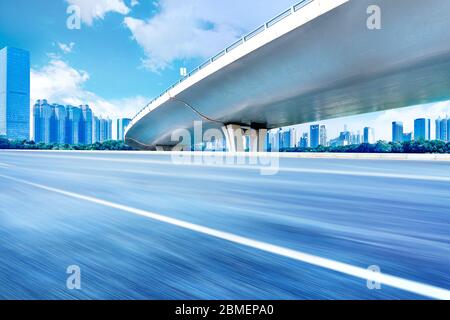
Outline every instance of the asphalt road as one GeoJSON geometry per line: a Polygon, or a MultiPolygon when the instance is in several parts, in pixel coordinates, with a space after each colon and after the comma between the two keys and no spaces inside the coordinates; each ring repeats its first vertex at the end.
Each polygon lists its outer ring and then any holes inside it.
{"type": "MultiPolygon", "coordinates": [[[[280,159],[278,174],[264,176],[259,167],[244,165],[175,164],[170,156],[116,153],[93,153],[5,152],[0,153],[0,299],[410,299],[449,298],[450,287],[450,162],[359,160],[280,159]],[[362,274],[369,266],[378,266],[383,277],[380,289],[370,289],[362,274]],[[81,268],[81,290],[68,290],[66,268],[72,264],[81,268]]],[[[378,282],[370,282],[372,288],[378,282]]]]}

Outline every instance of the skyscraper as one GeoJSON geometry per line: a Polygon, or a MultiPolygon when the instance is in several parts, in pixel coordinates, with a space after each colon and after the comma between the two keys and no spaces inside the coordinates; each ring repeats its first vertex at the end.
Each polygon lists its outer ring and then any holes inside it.
{"type": "Polygon", "coordinates": [[[93,119],[93,115],[92,111],[88,105],[82,105],[81,107],[80,105],[81,113],[80,123],[79,140],[79,144],[92,144],[92,135],[93,119]]]}
{"type": "Polygon", "coordinates": [[[375,143],[375,134],[374,129],[369,127],[365,127],[364,130],[364,143],[368,143],[372,144],[375,143]]]}
{"type": "Polygon", "coordinates": [[[122,140],[122,142],[125,138],[125,131],[128,126],[131,122],[131,119],[125,118],[121,119],[117,119],[117,140],[122,140]]]}
{"type": "Polygon", "coordinates": [[[293,148],[297,147],[297,141],[298,143],[297,136],[297,130],[295,128],[291,128],[290,131],[290,142],[289,144],[291,148],[293,148]]]}
{"type": "Polygon", "coordinates": [[[37,100],[35,104],[33,109],[34,121],[34,142],[38,143],[42,142],[47,144],[51,143],[54,137],[51,133],[54,126],[54,111],[52,107],[48,104],[47,100],[37,100]]]}
{"type": "Polygon", "coordinates": [[[38,142],[42,141],[42,138],[40,133],[41,129],[42,122],[41,121],[41,116],[40,103],[38,102],[34,105],[33,110],[33,118],[34,124],[33,122],[34,133],[31,138],[34,142],[38,142]]]}
{"type": "Polygon", "coordinates": [[[392,122],[392,141],[395,142],[402,142],[403,140],[403,123],[401,122],[392,122]]]}
{"type": "Polygon", "coordinates": [[[311,125],[310,128],[310,147],[313,148],[317,148],[319,145],[320,132],[319,125],[317,124],[315,125],[311,125]]]}
{"type": "Polygon", "coordinates": [[[112,139],[112,121],[113,120],[100,118],[99,120],[100,136],[100,142],[104,142],[112,139]]]}
{"type": "Polygon", "coordinates": [[[287,130],[285,131],[280,131],[280,149],[286,149],[290,148],[291,140],[291,130],[287,130]]]}
{"type": "Polygon", "coordinates": [[[66,130],[67,114],[66,109],[64,106],[55,104],[56,105],[53,105],[55,116],[55,129],[54,127],[55,132],[54,134],[56,138],[55,142],[61,144],[65,144],[66,142],[66,130]]]}
{"type": "Polygon", "coordinates": [[[436,139],[440,140],[445,141],[445,142],[450,141],[450,119],[448,119],[448,117],[445,118],[439,121],[439,138],[436,139]]]}
{"type": "Polygon", "coordinates": [[[342,133],[341,131],[339,137],[340,145],[343,146],[349,145],[352,143],[351,138],[352,135],[350,131],[349,132],[346,125],[344,126],[344,130],[342,133]]]}
{"type": "Polygon", "coordinates": [[[441,137],[440,130],[441,130],[440,126],[441,122],[441,118],[439,116],[439,118],[435,120],[435,129],[436,127],[435,132],[436,140],[444,140],[446,139],[441,139],[441,137]]]}
{"type": "Polygon", "coordinates": [[[448,118],[447,123],[447,141],[450,142],[450,120],[448,117],[447,120],[448,118]]]}
{"type": "Polygon", "coordinates": [[[300,139],[299,144],[300,148],[304,148],[302,149],[308,148],[309,142],[309,138],[308,133],[303,133],[302,137],[300,139]]]}
{"type": "Polygon", "coordinates": [[[319,142],[321,146],[327,146],[327,132],[326,127],[327,126],[323,125],[321,126],[320,127],[320,142],[319,142]]]}
{"type": "Polygon", "coordinates": [[[29,52],[20,49],[9,47],[0,50],[0,135],[12,140],[28,140],[30,137],[30,57],[29,52]]]}
{"type": "Polygon", "coordinates": [[[80,119],[82,119],[81,109],[78,108],[73,106],[67,106],[66,131],[66,143],[76,145],[80,143],[80,119]]]}
{"type": "Polygon", "coordinates": [[[414,122],[414,139],[417,140],[430,140],[431,138],[430,133],[431,121],[430,119],[420,118],[421,119],[416,119],[414,122]]]}
{"type": "Polygon", "coordinates": [[[92,139],[93,143],[101,142],[100,141],[100,120],[98,117],[94,116],[93,123],[93,135],[92,139]]]}
{"type": "Polygon", "coordinates": [[[279,130],[273,130],[271,131],[270,132],[270,141],[271,139],[270,146],[270,150],[273,152],[278,152],[280,148],[279,130]]]}

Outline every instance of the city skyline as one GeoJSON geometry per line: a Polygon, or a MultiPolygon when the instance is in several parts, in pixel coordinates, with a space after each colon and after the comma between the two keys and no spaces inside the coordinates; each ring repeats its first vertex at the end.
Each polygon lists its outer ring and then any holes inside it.
{"type": "Polygon", "coordinates": [[[392,141],[392,122],[403,122],[404,126],[404,132],[409,133],[414,132],[414,120],[421,118],[431,119],[430,130],[431,136],[431,140],[434,140],[436,136],[436,127],[435,120],[441,118],[445,118],[450,115],[450,102],[444,100],[444,102],[401,108],[380,112],[357,115],[303,124],[282,128],[287,129],[293,127],[302,132],[309,132],[311,125],[319,123],[323,125],[326,125],[329,137],[337,137],[346,125],[350,131],[356,131],[361,130],[365,127],[371,127],[375,129],[375,140],[392,141]]]}
{"type": "MultiPolygon", "coordinates": [[[[260,24],[296,2],[287,0],[272,2],[267,0],[239,2],[227,7],[217,2],[201,1],[202,10],[191,10],[199,5],[189,1],[175,5],[166,0],[153,3],[118,0],[115,7],[107,6],[100,0],[85,2],[79,0],[55,1],[42,0],[41,5],[36,7],[32,17],[28,17],[29,12],[13,9],[5,3],[0,3],[0,12],[4,13],[0,22],[0,30],[16,30],[12,32],[3,31],[0,41],[0,47],[11,46],[26,48],[31,52],[31,88],[30,111],[34,102],[39,99],[46,99],[68,105],[89,104],[96,114],[103,114],[113,118],[131,118],[154,97],[180,78],[179,68],[192,70],[205,60],[260,24]],[[80,30],[71,30],[66,27],[67,14],[66,10],[69,4],[79,5],[84,11],[80,30]],[[175,40],[170,44],[173,54],[164,53],[168,46],[162,41],[168,29],[174,26],[167,26],[168,17],[183,16],[178,32],[170,35],[175,40]],[[189,50],[193,33],[204,52],[197,49],[189,50]],[[257,2],[259,10],[250,17],[243,14],[257,2]],[[54,18],[50,23],[44,19],[49,11],[54,18]],[[33,35],[39,30],[39,40],[33,35]],[[121,81],[125,73],[128,81],[121,81]]],[[[421,106],[406,106],[401,109],[323,121],[327,127],[329,136],[337,136],[345,123],[352,129],[365,125],[376,128],[376,139],[389,141],[391,123],[396,120],[408,123],[421,116],[434,119],[439,115],[450,113],[450,101],[421,106]]],[[[411,125],[405,125],[405,131],[412,132],[411,125]]],[[[29,5],[25,0],[17,0],[18,4],[29,5]]],[[[112,132],[116,135],[117,130],[115,120],[112,132]]],[[[309,128],[310,123],[303,125],[309,128]]]]}
{"type": "Polygon", "coordinates": [[[310,124],[309,131],[301,131],[302,127],[308,126],[307,124],[269,130],[268,135],[269,146],[279,146],[280,149],[297,147],[304,148],[315,148],[319,146],[342,146],[354,144],[368,143],[373,144],[378,141],[393,142],[404,142],[416,140],[423,140],[427,141],[434,140],[438,140],[446,142],[450,142],[450,119],[446,114],[445,117],[439,116],[437,119],[421,118],[414,119],[408,128],[412,127],[413,131],[409,132],[404,131],[405,126],[403,121],[394,121],[390,123],[390,139],[377,139],[375,133],[377,129],[372,127],[366,126],[361,130],[354,131],[345,124],[343,128],[335,138],[328,139],[328,129],[325,121],[318,123],[310,124]],[[285,143],[289,138],[290,144],[285,143]],[[435,128],[432,127],[432,123],[435,123],[435,128]]]}

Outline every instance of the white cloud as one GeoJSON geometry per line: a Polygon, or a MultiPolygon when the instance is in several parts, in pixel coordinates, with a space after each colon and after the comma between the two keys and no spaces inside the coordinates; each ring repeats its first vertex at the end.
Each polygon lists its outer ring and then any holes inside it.
{"type": "Polygon", "coordinates": [[[81,20],[86,24],[91,26],[95,20],[100,19],[104,19],[105,15],[110,12],[118,13],[123,15],[127,15],[130,11],[130,10],[124,2],[124,0],[65,0],[71,5],[75,5],[79,7],[81,15],[81,20]]]}
{"type": "Polygon", "coordinates": [[[76,43],[72,42],[68,44],[62,43],[58,43],[58,46],[63,53],[67,54],[72,52],[75,45],[75,44],[76,43]]]}
{"type": "Polygon", "coordinates": [[[135,7],[135,6],[139,5],[139,1],[137,0],[131,0],[131,5],[130,3],[131,7],[135,7]]]}
{"type": "Polygon", "coordinates": [[[84,84],[89,80],[89,76],[88,72],[81,70],[76,70],[67,63],[59,59],[52,59],[47,65],[40,69],[31,69],[31,104],[33,105],[37,99],[46,99],[51,103],[57,103],[65,105],[72,105],[77,106],[83,104],[89,104],[95,114],[105,116],[112,118],[131,117],[135,115],[150,99],[140,96],[114,100],[108,100],[96,94],[85,89],[84,84]]]}
{"type": "Polygon", "coordinates": [[[262,24],[291,5],[296,0],[249,0],[245,1],[239,0],[216,1],[208,0],[160,0],[158,4],[158,12],[148,20],[142,20],[126,16],[124,22],[131,32],[133,37],[142,47],[147,55],[143,64],[151,70],[156,72],[166,68],[177,59],[199,58],[207,58],[217,53],[227,45],[230,44],[245,33],[262,24]]]}

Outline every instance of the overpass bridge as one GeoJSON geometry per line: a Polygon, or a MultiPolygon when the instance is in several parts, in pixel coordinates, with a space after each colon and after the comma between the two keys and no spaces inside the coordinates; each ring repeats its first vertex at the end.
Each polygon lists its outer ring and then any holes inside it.
{"type": "Polygon", "coordinates": [[[160,95],[139,112],[132,121],[126,132],[126,143],[142,149],[169,149],[179,143],[172,140],[172,133],[179,129],[185,129],[193,133],[195,121],[203,120],[203,129],[216,128],[222,130],[229,151],[242,151],[242,134],[251,134],[252,150],[264,150],[266,131],[273,128],[446,100],[450,99],[450,0],[303,0],[234,43],[200,66],[160,95]],[[370,15],[368,8],[375,4],[381,9],[381,29],[368,28],[367,22],[370,15]]]}

